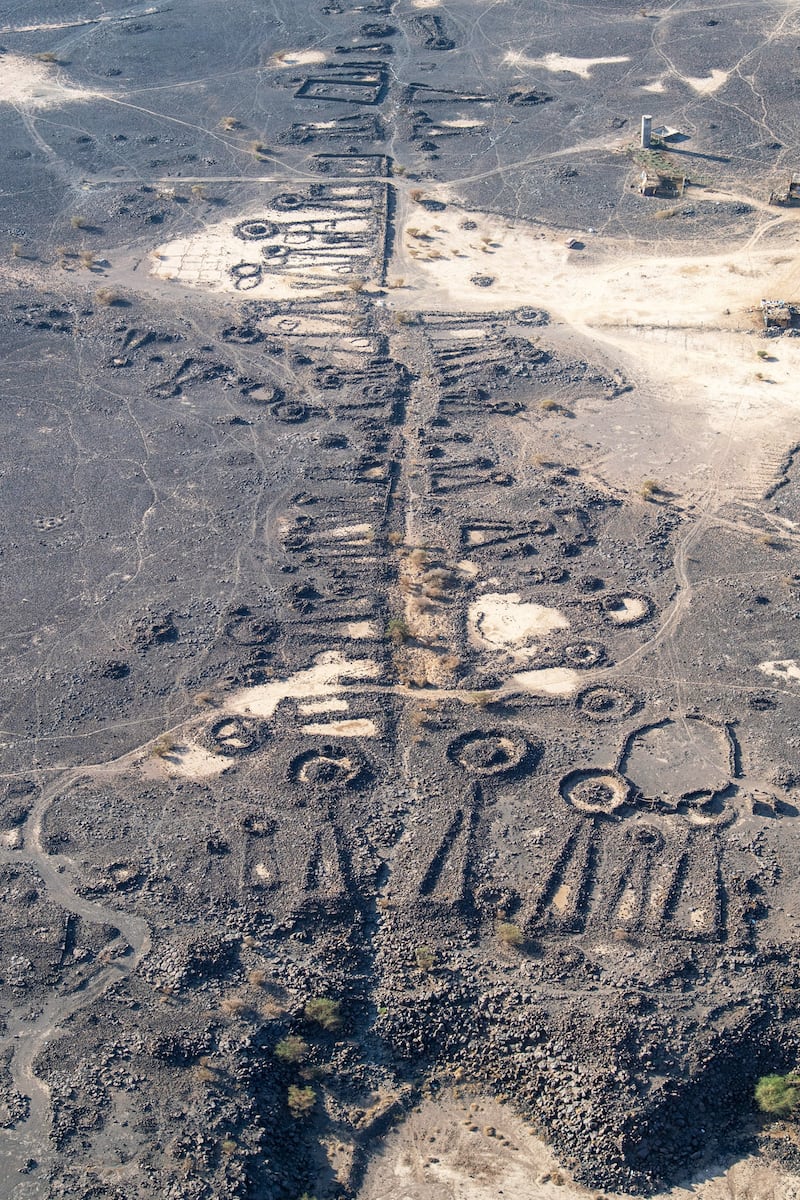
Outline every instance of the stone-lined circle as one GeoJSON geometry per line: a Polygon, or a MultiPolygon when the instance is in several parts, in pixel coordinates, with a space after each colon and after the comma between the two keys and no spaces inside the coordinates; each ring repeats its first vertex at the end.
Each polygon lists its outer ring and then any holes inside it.
{"type": "Polygon", "coordinates": [[[586,641],[569,643],[564,647],[562,652],[564,660],[576,668],[585,669],[596,667],[604,661],[606,654],[604,646],[600,642],[586,641]]]}
{"type": "Polygon", "coordinates": [[[264,741],[266,731],[262,723],[232,714],[221,718],[211,724],[208,730],[208,740],[214,750],[226,755],[242,755],[254,750],[264,741]]]}
{"type": "Polygon", "coordinates": [[[541,750],[534,746],[521,734],[513,730],[492,729],[488,730],[473,730],[459,736],[450,743],[447,749],[448,758],[469,773],[480,776],[496,776],[533,768],[541,750]]]}
{"type": "Polygon", "coordinates": [[[577,695],[575,700],[576,708],[584,715],[595,721],[604,721],[621,720],[633,714],[640,706],[639,700],[625,689],[615,685],[597,685],[585,689],[577,695]]]}
{"type": "Polygon", "coordinates": [[[261,219],[252,219],[243,221],[234,226],[233,232],[236,237],[246,241],[259,241],[277,235],[278,227],[272,222],[261,219]]]}
{"type": "Polygon", "coordinates": [[[631,790],[630,785],[626,779],[616,771],[599,769],[581,769],[572,772],[563,778],[559,786],[562,797],[573,807],[584,813],[610,815],[627,803],[631,790]]]}
{"type": "Polygon", "coordinates": [[[367,764],[353,748],[335,744],[327,744],[305,751],[293,757],[289,765],[289,778],[292,783],[317,788],[353,787],[363,780],[367,773],[367,764]]]}

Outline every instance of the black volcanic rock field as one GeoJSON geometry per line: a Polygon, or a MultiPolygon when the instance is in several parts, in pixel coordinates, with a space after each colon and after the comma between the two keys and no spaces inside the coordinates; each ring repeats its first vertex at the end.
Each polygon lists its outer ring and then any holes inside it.
{"type": "Polygon", "coordinates": [[[758,1152],[796,1168],[796,1150],[763,1135],[751,1100],[757,1076],[795,1066],[800,1029],[799,470],[796,329],[762,319],[761,300],[800,301],[798,225],[791,184],[796,163],[799,17],[793,5],[551,5],[541,0],[299,0],[251,5],[192,0],[114,11],[88,0],[0,6],[0,246],[3,754],[0,794],[0,1198],[355,1200],[384,1137],[422,1103],[462,1094],[494,1098],[545,1140],[579,1190],[649,1194],[729,1156],[758,1152]],[[641,114],[654,114],[655,145],[639,146],[641,114]]]}

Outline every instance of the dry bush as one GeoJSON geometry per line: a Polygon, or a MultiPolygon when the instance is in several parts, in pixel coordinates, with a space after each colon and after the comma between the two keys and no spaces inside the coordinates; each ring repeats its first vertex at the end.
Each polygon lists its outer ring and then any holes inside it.
{"type": "Polygon", "coordinates": [[[266,971],[260,968],[255,968],[248,971],[247,980],[250,985],[259,987],[264,985],[266,982],[268,977],[266,971]]]}
{"type": "Polygon", "coordinates": [[[392,531],[387,536],[388,543],[393,546],[398,546],[402,544],[404,540],[404,534],[398,531],[392,531]]]}
{"type": "Polygon", "coordinates": [[[658,481],[654,479],[645,479],[642,484],[640,490],[640,494],[643,499],[647,500],[660,493],[662,489],[658,481]]]}
{"type": "Polygon", "coordinates": [[[504,945],[515,947],[521,946],[524,942],[524,935],[522,929],[516,924],[509,922],[500,922],[497,926],[496,930],[498,938],[504,945]]]}
{"type": "Polygon", "coordinates": [[[427,973],[434,969],[437,961],[435,952],[428,945],[423,945],[415,948],[415,960],[417,965],[420,970],[427,973]]]}
{"type": "Polygon", "coordinates": [[[171,735],[165,734],[158,738],[153,744],[151,752],[154,757],[160,758],[164,758],[174,751],[177,744],[175,740],[171,735]]]}
{"type": "Polygon", "coordinates": [[[221,1001],[220,1006],[221,1011],[230,1016],[238,1015],[247,1009],[247,1003],[243,998],[236,996],[227,997],[221,1001]]]}
{"type": "Polygon", "coordinates": [[[58,58],[56,53],[51,51],[46,51],[44,52],[39,52],[33,56],[37,61],[48,63],[58,63],[58,58]]]}
{"type": "Polygon", "coordinates": [[[84,229],[86,226],[86,220],[79,215],[73,215],[70,219],[70,224],[73,229],[78,230],[84,229]]]}
{"type": "Polygon", "coordinates": [[[95,300],[98,305],[109,307],[119,303],[123,298],[121,294],[110,288],[100,288],[95,294],[95,300]]]}
{"type": "Polygon", "coordinates": [[[80,265],[87,269],[92,269],[95,263],[94,253],[91,250],[85,249],[80,251],[79,256],[80,265]]]}
{"type": "Polygon", "coordinates": [[[233,116],[225,116],[219,123],[221,128],[226,131],[233,131],[241,128],[240,120],[233,116]]]}

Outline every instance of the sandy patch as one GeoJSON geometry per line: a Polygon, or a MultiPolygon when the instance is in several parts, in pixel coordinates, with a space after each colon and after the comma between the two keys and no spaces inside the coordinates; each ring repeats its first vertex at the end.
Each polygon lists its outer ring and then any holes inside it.
{"type": "Polygon", "coordinates": [[[306,725],[301,729],[303,733],[323,736],[356,737],[373,737],[377,735],[377,727],[371,719],[354,719],[306,725]]]}
{"type": "Polygon", "coordinates": [[[298,712],[302,715],[311,715],[326,712],[344,712],[348,711],[349,705],[347,701],[343,699],[330,699],[328,700],[316,701],[298,704],[298,712]]]}
{"type": "MultiPolygon", "coordinates": [[[[794,420],[800,401],[794,382],[800,369],[800,339],[782,339],[774,360],[764,369],[755,356],[760,344],[753,337],[761,297],[793,295],[800,283],[786,268],[787,246],[743,243],[716,254],[649,254],[615,241],[586,236],[588,254],[575,256],[565,247],[562,232],[549,235],[526,225],[450,206],[433,217],[415,210],[411,221],[419,236],[406,233],[398,269],[419,281],[419,288],[400,299],[389,293],[387,304],[399,307],[449,311],[495,311],[528,305],[548,310],[554,319],[610,349],[632,375],[663,392],[668,384],[673,402],[703,408],[712,429],[730,434],[731,411],[736,410],[738,427],[773,432],[781,420],[794,420]],[[490,287],[476,287],[470,280],[479,274],[491,274],[496,282],[490,287]],[[476,229],[467,233],[459,227],[465,217],[475,221],[476,229]]],[[[786,225],[792,239],[795,222],[786,225]]]]}
{"type": "Polygon", "coordinates": [[[326,61],[327,57],[326,53],[320,50],[307,49],[305,50],[289,50],[276,53],[269,62],[273,67],[283,68],[318,64],[326,61]]]}
{"type": "MultiPolygon", "coordinates": [[[[260,209],[208,224],[201,232],[160,245],[150,255],[150,272],[157,277],[208,290],[235,294],[243,298],[297,299],[299,288],[306,298],[341,292],[356,278],[365,280],[379,243],[373,213],[375,195],[366,188],[347,201],[347,207],[305,207],[301,193],[295,206],[272,208],[267,200],[260,209]]],[[[288,316],[286,332],[301,332],[298,318],[288,316]]]]}
{"type": "Polygon", "coordinates": [[[729,72],[718,69],[712,69],[709,76],[703,78],[683,76],[679,77],[700,94],[710,94],[718,90],[722,85],[726,83],[729,77],[729,72]]]}
{"type": "Polygon", "coordinates": [[[377,636],[377,631],[375,623],[367,620],[362,621],[350,622],[345,626],[348,637],[354,640],[370,639],[377,636]]]}
{"type": "Polygon", "coordinates": [[[469,560],[461,560],[456,565],[461,572],[469,577],[473,578],[477,576],[479,572],[479,568],[477,564],[469,560]]]}
{"type": "Polygon", "coordinates": [[[513,674],[510,682],[525,691],[534,694],[562,696],[570,696],[575,692],[580,680],[580,676],[576,671],[566,668],[545,668],[513,674]]]}
{"type": "Polygon", "coordinates": [[[25,108],[36,109],[60,106],[66,103],[83,101],[99,97],[102,93],[74,88],[60,81],[60,73],[56,64],[48,64],[18,55],[6,53],[0,56],[0,101],[25,108]]]}
{"type": "Polygon", "coordinates": [[[540,68],[552,72],[567,72],[588,80],[595,66],[630,62],[629,56],[611,56],[592,58],[583,58],[564,56],[557,53],[550,53],[539,59],[530,59],[518,52],[510,51],[504,57],[504,64],[518,67],[531,68],[540,68]]]}
{"type": "Polygon", "coordinates": [[[650,84],[642,85],[642,90],[650,93],[661,94],[666,90],[663,81],[659,80],[650,84]]]}
{"type": "Polygon", "coordinates": [[[800,681],[800,663],[796,660],[775,660],[773,661],[766,661],[759,664],[759,670],[768,675],[781,680],[800,681]]]}
{"type": "Polygon", "coordinates": [[[439,7],[442,1],[443,0],[411,0],[411,8],[422,9],[439,7]]]}
{"type": "Polygon", "coordinates": [[[626,625],[636,621],[646,614],[648,605],[637,597],[620,597],[619,606],[608,611],[608,616],[611,621],[619,625],[626,625]]]}
{"type": "Polygon", "coordinates": [[[21,847],[23,843],[23,834],[21,828],[17,827],[0,832],[0,845],[5,849],[17,849],[21,847]]]}
{"type": "MultiPolygon", "coordinates": [[[[426,1101],[385,1137],[368,1167],[357,1200],[499,1200],[587,1200],[595,1194],[573,1182],[542,1141],[507,1108],[484,1096],[462,1101],[444,1097],[436,1101],[426,1101]]],[[[754,1156],[711,1168],[650,1199],[655,1200],[798,1200],[797,1178],[754,1156]]]]}
{"type": "Polygon", "coordinates": [[[324,698],[334,696],[345,688],[344,679],[351,680],[374,679],[379,675],[380,669],[377,663],[370,659],[348,660],[338,651],[330,651],[319,655],[312,666],[302,670],[284,680],[274,680],[264,684],[241,690],[230,697],[224,707],[228,711],[268,718],[274,714],[281,701],[287,699],[324,698]]]}
{"type": "Polygon", "coordinates": [[[545,635],[553,630],[569,628],[569,622],[559,610],[532,603],[521,603],[518,594],[487,593],[479,597],[469,606],[468,615],[472,633],[494,649],[525,648],[527,653],[533,653],[537,647],[524,645],[531,637],[545,635]]]}
{"type": "Polygon", "coordinates": [[[220,776],[234,761],[228,757],[215,754],[196,744],[184,743],[175,746],[170,752],[157,760],[167,775],[191,778],[206,778],[220,776]]]}
{"type": "Polygon", "coordinates": [[[486,122],[465,117],[456,119],[446,120],[441,120],[438,125],[442,128],[473,128],[485,126],[486,122]]]}

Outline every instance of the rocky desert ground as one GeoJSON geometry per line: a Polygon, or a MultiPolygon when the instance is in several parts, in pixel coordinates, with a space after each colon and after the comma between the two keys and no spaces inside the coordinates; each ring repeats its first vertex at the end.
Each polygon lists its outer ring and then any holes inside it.
{"type": "Polygon", "coordinates": [[[269,0],[257,5],[200,0],[118,9],[89,0],[0,5],[0,304],[2,308],[2,798],[0,802],[0,1197],[219,1200],[595,1200],[615,1194],[715,1200],[797,1200],[800,1160],[794,1124],[765,1122],[752,1102],[757,1077],[796,1066],[800,1031],[800,753],[798,735],[800,580],[800,162],[797,155],[800,13],[796,0],[557,3],[548,0],[269,0]],[[641,116],[652,115],[652,144],[641,146],[641,116]]]}

